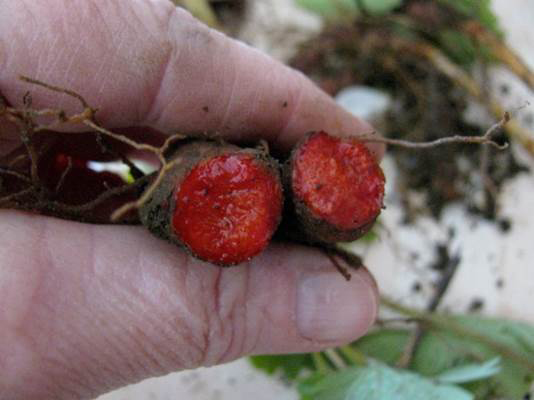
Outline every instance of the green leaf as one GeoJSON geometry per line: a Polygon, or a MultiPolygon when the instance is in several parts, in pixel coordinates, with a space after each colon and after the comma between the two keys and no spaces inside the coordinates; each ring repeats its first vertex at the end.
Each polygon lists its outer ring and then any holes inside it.
{"type": "Polygon", "coordinates": [[[497,374],[501,371],[500,360],[500,356],[484,363],[480,363],[468,364],[452,368],[439,374],[435,379],[442,383],[450,383],[454,384],[465,383],[489,378],[497,374]]]}
{"type": "MultiPolygon", "coordinates": [[[[501,357],[501,370],[487,380],[465,384],[465,387],[474,392],[478,398],[486,398],[490,393],[503,398],[521,398],[528,390],[534,379],[534,327],[518,322],[484,318],[475,316],[447,317],[450,322],[475,335],[468,337],[446,330],[429,330],[423,337],[411,365],[411,369],[425,376],[433,377],[453,368],[470,363],[501,357]]],[[[384,329],[369,334],[354,344],[363,354],[393,365],[400,357],[409,335],[406,331],[400,330],[384,329]]]]}
{"type": "Polygon", "coordinates": [[[358,349],[360,351],[370,357],[381,361],[388,364],[394,364],[400,357],[408,337],[408,333],[403,330],[382,329],[371,333],[363,337],[354,344],[358,349]]]}
{"type": "Polygon", "coordinates": [[[425,400],[429,399],[440,400],[470,400],[474,397],[469,393],[461,388],[450,385],[439,384],[414,373],[392,369],[383,365],[378,364],[367,368],[363,369],[357,378],[349,389],[347,396],[345,400],[358,400],[362,399],[369,400],[398,399],[396,400],[425,400]]]}
{"type": "Polygon", "coordinates": [[[354,0],[296,0],[296,3],[300,6],[323,17],[332,19],[341,18],[350,18],[356,16],[358,12],[358,8],[354,0]]]}
{"type": "Polygon", "coordinates": [[[323,376],[316,376],[299,386],[299,391],[305,400],[382,400],[386,399],[405,400],[470,400],[474,397],[461,388],[450,385],[439,384],[414,373],[393,369],[375,362],[366,367],[351,368],[335,373],[323,376]]]}
{"type": "MultiPolygon", "coordinates": [[[[456,338],[457,343],[461,343],[473,352],[477,352],[485,359],[498,356],[502,358],[502,371],[489,380],[494,386],[496,396],[508,398],[520,398],[527,392],[534,380],[534,328],[524,323],[497,319],[490,319],[474,316],[462,316],[452,319],[462,327],[471,332],[490,341],[494,346],[483,343],[475,337],[469,339],[465,338],[456,338]]],[[[471,389],[483,393],[487,387],[487,383],[470,384],[471,389]]]]}
{"type": "Polygon", "coordinates": [[[452,60],[461,65],[471,65],[477,58],[478,52],[473,39],[465,34],[452,29],[450,30],[445,30],[438,33],[438,41],[441,47],[444,51],[452,60]]]}
{"type": "Polygon", "coordinates": [[[491,8],[491,0],[437,0],[442,4],[450,7],[459,13],[465,16],[476,20],[487,29],[500,36],[503,35],[499,27],[498,20],[491,8]]]}
{"type": "Polygon", "coordinates": [[[207,0],[174,0],[173,2],[177,5],[182,5],[191,12],[194,16],[202,21],[208,25],[212,27],[219,27],[219,23],[217,17],[212,8],[210,4],[207,0]]]}
{"type": "Polygon", "coordinates": [[[307,370],[312,371],[314,366],[310,354],[294,354],[290,355],[263,355],[250,357],[250,360],[253,366],[264,371],[265,372],[270,375],[275,374],[280,374],[285,379],[292,381],[294,381],[302,372],[307,370]]]}
{"type": "Polygon", "coordinates": [[[305,380],[298,385],[297,388],[302,397],[301,400],[345,400],[350,387],[356,378],[360,368],[349,368],[344,370],[326,375],[316,374],[305,380]]]}
{"type": "Polygon", "coordinates": [[[357,4],[359,4],[364,10],[370,14],[375,15],[385,15],[392,12],[397,8],[403,4],[403,0],[356,0],[357,4]]]}
{"type": "Polygon", "coordinates": [[[449,57],[458,64],[465,66],[469,66],[478,60],[492,61],[494,58],[490,48],[483,44],[477,43],[468,35],[452,29],[440,31],[437,36],[437,40],[440,46],[449,57]]]}
{"type": "Polygon", "coordinates": [[[369,230],[365,235],[358,239],[359,241],[364,242],[369,244],[375,242],[379,237],[375,230],[369,230]]]}

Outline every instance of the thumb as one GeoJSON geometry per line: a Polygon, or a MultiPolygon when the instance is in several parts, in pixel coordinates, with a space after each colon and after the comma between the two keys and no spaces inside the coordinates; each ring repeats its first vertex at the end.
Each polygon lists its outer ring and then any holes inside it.
{"type": "Polygon", "coordinates": [[[249,264],[223,269],[191,259],[183,252],[151,236],[141,228],[87,225],[2,210],[0,214],[0,293],[3,299],[0,308],[0,399],[90,398],[117,387],[172,371],[226,362],[248,354],[316,351],[351,341],[362,335],[374,320],[377,307],[376,287],[365,269],[354,271],[349,282],[345,281],[321,252],[310,248],[275,244],[249,264]]]}

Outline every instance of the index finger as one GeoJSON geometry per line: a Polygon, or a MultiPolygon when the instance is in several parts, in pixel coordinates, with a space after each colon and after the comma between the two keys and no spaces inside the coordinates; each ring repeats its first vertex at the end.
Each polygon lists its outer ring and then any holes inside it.
{"type": "MultiPolygon", "coordinates": [[[[341,109],[335,102],[300,73],[243,44],[206,27],[167,0],[118,2],[99,0],[34,0],[12,1],[0,1],[4,10],[0,16],[0,76],[0,89],[11,103],[19,104],[28,86],[17,79],[19,75],[25,75],[59,86],[71,89],[84,96],[90,105],[98,109],[98,121],[107,128],[146,125],[168,133],[180,132],[187,134],[206,132],[217,133],[230,140],[247,140],[263,138],[285,151],[304,134],[313,130],[325,130],[336,135],[356,135],[373,131],[370,126],[341,109]]],[[[79,106],[72,98],[32,86],[33,106],[57,106],[69,112],[79,111],[79,106]]],[[[384,149],[381,144],[368,145],[379,157],[384,149]]]]}

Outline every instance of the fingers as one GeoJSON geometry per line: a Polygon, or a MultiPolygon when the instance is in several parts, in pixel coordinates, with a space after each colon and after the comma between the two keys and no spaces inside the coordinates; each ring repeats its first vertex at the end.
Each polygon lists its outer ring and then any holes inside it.
{"type": "Polygon", "coordinates": [[[84,225],[2,210],[0,214],[0,291],[2,298],[0,309],[0,398],[21,399],[46,398],[89,398],[118,386],[175,370],[228,361],[247,354],[314,351],[354,340],[366,331],[374,319],[377,307],[376,290],[372,279],[364,269],[355,271],[350,282],[345,281],[320,251],[286,245],[274,245],[248,265],[222,269],[189,258],[181,251],[151,236],[140,228],[84,225]]]}
{"type": "MultiPolygon", "coordinates": [[[[148,125],[168,133],[179,131],[183,133],[216,132],[230,139],[241,140],[264,138],[286,150],[307,131],[324,129],[334,134],[351,135],[372,132],[371,127],[343,110],[301,74],[248,47],[202,25],[183,10],[174,8],[171,2],[164,0],[119,2],[102,0],[2,0],[0,4],[3,10],[0,16],[0,88],[10,102],[18,105],[29,86],[18,81],[18,75],[26,75],[52,84],[71,89],[83,95],[92,106],[99,108],[98,117],[100,122],[110,127],[148,125]]],[[[74,99],[31,86],[35,106],[56,105],[71,112],[79,111],[79,105],[74,99]]],[[[383,145],[369,145],[379,155],[383,152],[383,145]]]]}

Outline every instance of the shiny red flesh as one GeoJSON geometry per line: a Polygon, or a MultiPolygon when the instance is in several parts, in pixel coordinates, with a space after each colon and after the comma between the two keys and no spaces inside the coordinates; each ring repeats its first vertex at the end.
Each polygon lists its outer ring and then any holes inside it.
{"type": "Polygon", "coordinates": [[[351,230],[356,229],[373,221],[379,214],[383,204],[385,178],[381,169],[376,161],[364,144],[356,140],[341,139],[333,137],[322,131],[313,135],[302,145],[294,156],[292,176],[292,188],[295,196],[307,206],[313,216],[324,220],[341,230],[351,230]]]}
{"type": "Polygon", "coordinates": [[[266,247],[278,224],[282,207],[282,190],[278,177],[273,174],[266,165],[256,159],[253,155],[236,153],[218,156],[202,162],[192,169],[176,190],[176,208],[172,223],[176,234],[199,258],[219,264],[236,264],[247,260],[260,252],[266,247]]]}

